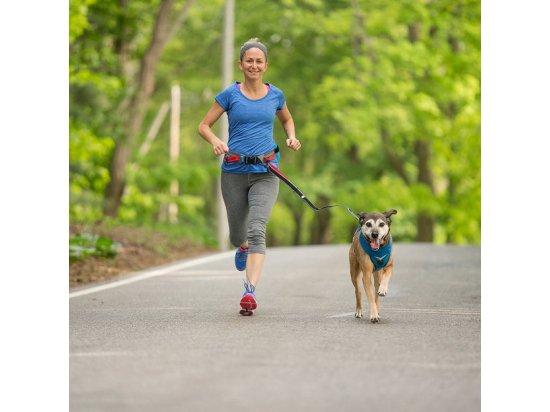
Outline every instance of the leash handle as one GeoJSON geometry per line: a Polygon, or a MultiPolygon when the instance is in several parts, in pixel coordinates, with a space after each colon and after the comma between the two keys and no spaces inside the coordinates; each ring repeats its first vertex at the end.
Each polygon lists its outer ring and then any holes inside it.
{"type": "Polygon", "coordinates": [[[320,208],[316,206],[300,191],[298,187],[291,182],[278,168],[269,162],[266,163],[267,169],[275,175],[294,191],[311,209],[317,212],[328,208],[337,207],[342,207],[346,208],[349,213],[355,218],[359,221],[359,216],[353,212],[351,208],[345,205],[338,204],[328,205],[320,208]]]}

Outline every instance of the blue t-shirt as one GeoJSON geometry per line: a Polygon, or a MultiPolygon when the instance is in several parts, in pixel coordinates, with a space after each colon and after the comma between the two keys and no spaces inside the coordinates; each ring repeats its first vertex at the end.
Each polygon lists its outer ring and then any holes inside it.
{"type": "MultiPolygon", "coordinates": [[[[238,87],[239,82],[236,82],[214,97],[227,114],[229,126],[229,133],[228,146],[231,153],[248,156],[257,156],[271,152],[276,146],[273,136],[273,129],[276,112],[284,107],[285,97],[282,91],[276,87],[266,83],[269,87],[268,93],[262,98],[255,100],[246,97],[238,87]]],[[[222,162],[222,171],[241,174],[252,173],[263,173],[267,172],[266,166],[262,164],[253,165],[238,162],[230,163],[222,162]]],[[[278,167],[276,158],[272,162],[278,167]]]]}

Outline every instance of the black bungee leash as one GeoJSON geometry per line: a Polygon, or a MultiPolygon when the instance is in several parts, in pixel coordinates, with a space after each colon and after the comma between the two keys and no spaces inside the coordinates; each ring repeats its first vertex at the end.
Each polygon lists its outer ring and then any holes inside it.
{"type": "Polygon", "coordinates": [[[355,219],[360,220],[358,215],[348,206],[340,204],[334,204],[321,207],[320,208],[316,206],[299,190],[297,186],[290,181],[278,168],[269,162],[265,163],[268,170],[276,176],[294,191],[311,209],[317,212],[326,209],[336,207],[342,207],[347,209],[347,210],[355,219]]]}

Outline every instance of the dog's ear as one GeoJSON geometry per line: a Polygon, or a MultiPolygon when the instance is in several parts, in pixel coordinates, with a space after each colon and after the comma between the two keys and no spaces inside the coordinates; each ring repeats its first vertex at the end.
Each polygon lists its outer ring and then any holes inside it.
{"type": "Polygon", "coordinates": [[[388,218],[393,215],[396,214],[397,214],[397,210],[393,209],[389,210],[385,212],[383,212],[383,215],[387,218],[388,218]]]}
{"type": "Polygon", "coordinates": [[[397,210],[393,209],[392,209],[382,213],[386,217],[388,225],[391,225],[392,221],[391,217],[390,216],[394,215],[392,214],[397,214],[397,210]]]}
{"type": "Polygon", "coordinates": [[[367,215],[367,213],[363,212],[359,212],[358,217],[359,215],[359,221],[361,227],[364,223],[367,215]]]}

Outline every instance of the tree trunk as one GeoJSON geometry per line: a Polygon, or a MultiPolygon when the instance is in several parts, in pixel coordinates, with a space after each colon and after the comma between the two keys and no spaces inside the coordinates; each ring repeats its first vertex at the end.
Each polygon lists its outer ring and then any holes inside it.
{"type": "Polygon", "coordinates": [[[434,239],[434,217],[430,214],[421,210],[417,214],[417,235],[416,242],[427,242],[431,243],[434,239]]]}
{"type": "Polygon", "coordinates": [[[125,132],[123,137],[117,142],[110,167],[110,181],[106,189],[104,211],[105,216],[116,217],[120,206],[124,189],[124,180],[127,164],[143,122],[148,104],[154,90],[156,68],[162,52],[166,44],[175,33],[186,17],[192,0],[188,0],[172,25],[170,17],[173,13],[174,0],[162,0],[156,19],[151,41],[141,61],[136,88],[128,107],[123,115],[125,119],[125,132]]]}
{"type": "MultiPolygon", "coordinates": [[[[431,145],[429,141],[417,140],[415,143],[415,151],[418,161],[418,177],[417,181],[428,186],[431,192],[435,193],[433,182],[433,174],[430,166],[431,154],[431,145]]],[[[435,221],[434,217],[426,211],[419,209],[417,216],[417,241],[422,242],[433,242],[435,221]]]]}
{"type": "Polygon", "coordinates": [[[405,167],[405,163],[392,149],[392,144],[389,133],[385,127],[381,127],[380,132],[381,139],[384,153],[390,165],[394,170],[403,180],[407,185],[411,184],[410,180],[406,172],[405,167]]]}
{"type": "Polygon", "coordinates": [[[294,209],[296,210],[292,210],[292,214],[293,218],[295,224],[292,244],[295,245],[300,245],[301,233],[303,229],[303,222],[302,220],[303,214],[301,210],[294,209]]]}
{"type": "MultiPolygon", "coordinates": [[[[325,244],[330,242],[329,235],[330,224],[331,220],[331,214],[327,211],[321,211],[316,213],[315,214],[311,235],[310,244],[325,244]]],[[[329,204],[329,199],[325,196],[319,196],[319,205],[324,206],[329,204]]]]}
{"type": "Polygon", "coordinates": [[[118,2],[120,11],[118,17],[118,21],[117,23],[120,28],[120,30],[114,44],[116,52],[119,58],[120,71],[125,78],[129,78],[131,76],[130,59],[130,48],[127,22],[126,22],[128,10],[128,4],[129,0],[119,0],[118,2]]]}
{"type": "MultiPolygon", "coordinates": [[[[429,141],[419,139],[414,142],[414,149],[418,164],[418,173],[417,182],[428,186],[432,194],[435,193],[433,182],[433,177],[430,164],[431,156],[431,145],[429,141]]],[[[434,237],[435,217],[426,210],[422,210],[421,206],[417,213],[417,235],[416,240],[419,242],[433,242],[434,237]]],[[[408,38],[411,43],[415,43],[419,40],[421,32],[421,27],[419,23],[408,24],[408,38]]],[[[431,36],[434,32],[430,29],[431,36]]]]}

